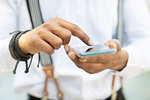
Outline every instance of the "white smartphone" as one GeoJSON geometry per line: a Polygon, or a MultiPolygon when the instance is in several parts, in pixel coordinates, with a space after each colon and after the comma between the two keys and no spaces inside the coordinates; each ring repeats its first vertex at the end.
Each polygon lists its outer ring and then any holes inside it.
{"type": "Polygon", "coordinates": [[[104,45],[95,45],[93,46],[84,46],[73,48],[73,49],[77,54],[79,57],[84,57],[93,56],[105,54],[111,54],[116,52],[116,49],[114,48],[110,48],[104,45]]]}

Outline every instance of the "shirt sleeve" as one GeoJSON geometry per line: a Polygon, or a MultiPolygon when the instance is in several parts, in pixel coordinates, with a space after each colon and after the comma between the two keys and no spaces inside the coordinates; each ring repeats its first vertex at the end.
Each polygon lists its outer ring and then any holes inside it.
{"type": "Polygon", "coordinates": [[[124,0],[124,8],[123,12],[124,20],[125,36],[124,37],[124,45],[123,49],[127,51],[129,55],[129,59],[126,67],[119,73],[126,78],[130,78],[142,72],[147,71],[150,69],[150,44],[149,46],[150,40],[150,14],[146,5],[145,0],[124,0]]]}
{"type": "Polygon", "coordinates": [[[16,3],[18,3],[14,0],[0,0],[0,75],[4,74],[4,73],[8,72],[14,68],[16,62],[11,56],[9,50],[9,43],[12,36],[9,33],[14,31],[17,30],[17,16],[16,3]]]}

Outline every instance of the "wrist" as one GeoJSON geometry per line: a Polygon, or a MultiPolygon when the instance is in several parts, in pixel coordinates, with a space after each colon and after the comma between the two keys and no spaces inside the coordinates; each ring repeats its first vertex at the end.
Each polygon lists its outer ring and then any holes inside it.
{"type": "Polygon", "coordinates": [[[129,58],[127,51],[123,50],[122,49],[122,54],[123,58],[122,56],[123,61],[122,66],[118,71],[122,71],[126,66],[128,62],[128,56],[129,58]]]}
{"type": "Polygon", "coordinates": [[[21,52],[24,54],[28,54],[28,52],[25,47],[25,43],[24,34],[22,34],[19,39],[18,42],[18,48],[20,49],[20,53],[21,52]]]}
{"type": "Polygon", "coordinates": [[[19,47],[18,45],[18,41],[22,34],[23,34],[28,31],[23,31],[25,32],[21,31],[16,31],[12,33],[14,33],[14,34],[10,42],[9,46],[9,50],[12,57],[17,60],[21,61],[25,61],[29,59],[31,59],[29,58],[33,55],[29,54],[26,54],[22,53],[22,52],[19,47]]]}

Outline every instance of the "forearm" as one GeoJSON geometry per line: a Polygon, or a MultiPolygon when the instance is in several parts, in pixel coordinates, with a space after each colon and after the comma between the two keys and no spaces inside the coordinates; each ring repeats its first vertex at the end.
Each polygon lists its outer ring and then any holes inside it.
{"type": "Polygon", "coordinates": [[[129,56],[128,62],[126,66],[120,73],[124,78],[130,78],[141,73],[149,70],[150,68],[150,60],[149,62],[150,48],[149,44],[150,42],[150,38],[144,39],[145,38],[137,40],[129,45],[128,45],[124,47],[123,46],[123,50],[126,50],[128,52],[129,56]]]}

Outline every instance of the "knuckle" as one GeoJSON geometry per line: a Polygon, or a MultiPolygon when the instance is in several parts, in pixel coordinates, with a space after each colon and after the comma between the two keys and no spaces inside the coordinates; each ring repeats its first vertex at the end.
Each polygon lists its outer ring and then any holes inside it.
{"type": "Polygon", "coordinates": [[[57,23],[58,19],[54,17],[55,18],[53,18],[46,22],[46,23],[50,24],[54,23],[52,24],[57,23]]]}
{"type": "Polygon", "coordinates": [[[41,37],[44,32],[43,30],[39,30],[37,33],[37,35],[41,37]]]}
{"type": "Polygon", "coordinates": [[[50,48],[46,51],[47,55],[48,53],[49,55],[54,53],[54,50],[51,48],[50,48]]]}
{"type": "Polygon", "coordinates": [[[44,29],[46,29],[48,31],[55,31],[56,29],[56,27],[54,23],[46,23],[43,25],[44,29]]]}
{"type": "Polygon", "coordinates": [[[57,21],[61,19],[57,17],[56,17],[55,17],[50,20],[52,21],[57,21]]]}
{"type": "Polygon", "coordinates": [[[50,24],[46,22],[46,23],[43,24],[42,27],[47,28],[51,25],[50,24]]]}
{"type": "Polygon", "coordinates": [[[58,29],[56,28],[58,28],[57,25],[56,25],[52,23],[49,25],[49,30],[52,32],[57,32],[58,29]]]}
{"type": "Polygon", "coordinates": [[[61,38],[60,40],[58,37],[57,42],[57,44],[60,45],[62,45],[63,42],[61,38]]]}
{"type": "Polygon", "coordinates": [[[70,40],[72,34],[71,33],[68,29],[64,34],[63,37],[64,44],[68,44],[70,40]]]}
{"type": "Polygon", "coordinates": [[[34,36],[35,37],[31,37],[29,44],[32,45],[33,45],[37,44],[38,38],[34,36]]]}
{"type": "Polygon", "coordinates": [[[65,33],[65,37],[68,38],[70,38],[72,34],[71,33],[68,29],[65,33]]]}
{"type": "Polygon", "coordinates": [[[55,49],[59,49],[63,43],[62,39],[58,39],[55,41],[57,41],[55,45],[55,49]]]}
{"type": "Polygon", "coordinates": [[[73,29],[74,30],[79,30],[80,28],[75,24],[74,23],[72,27],[73,29]]]}

